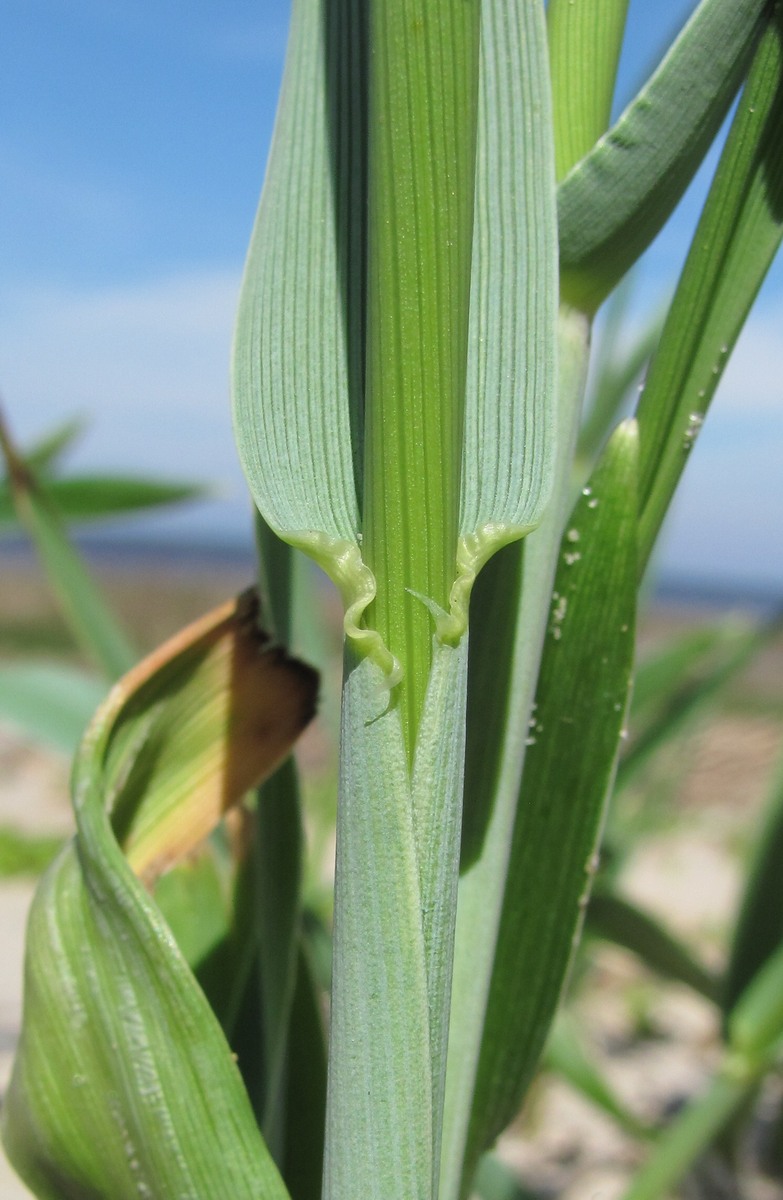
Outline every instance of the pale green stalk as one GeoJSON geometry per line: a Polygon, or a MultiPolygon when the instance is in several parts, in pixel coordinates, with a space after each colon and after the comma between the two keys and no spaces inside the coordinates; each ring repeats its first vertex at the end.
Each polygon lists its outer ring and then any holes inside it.
{"type": "Polygon", "coordinates": [[[420,595],[447,609],[455,570],[464,412],[474,186],[480,5],[456,0],[374,0],[370,5],[369,169],[369,214],[364,538],[362,556],[377,580],[377,596],[365,616],[404,668],[397,696],[408,754],[412,757],[432,657],[432,619],[420,595]]]}
{"type": "Polygon", "coordinates": [[[628,8],[628,0],[581,0],[577,5],[565,0],[549,0],[547,7],[547,23],[554,105],[553,116],[555,135],[556,174],[559,182],[576,163],[590,151],[609,125],[616,75],[628,8]]]}
{"type": "Polygon", "coordinates": [[[552,585],[563,524],[570,504],[570,470],[585,384],[589,344],[589,322],[583,315],[563,309],[560,315],[558,340],[560,437],[554,480],[555,498],[539,528],[524,543],[523,581],[515,633],[508,711],[516,717],[506,725],[492,810],[480,858],[460,878],[459,888],[442,1159],[441,1200],[456,1200],[461,1195],[463,1164],[500,916],[527,735],[527,717],[533,701],[542,642],[550,609],[552,585]]]}

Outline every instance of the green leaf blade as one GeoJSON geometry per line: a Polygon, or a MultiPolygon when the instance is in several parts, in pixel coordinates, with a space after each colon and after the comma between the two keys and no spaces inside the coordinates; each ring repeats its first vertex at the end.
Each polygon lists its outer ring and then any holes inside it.
{"type": "Polygon", "coordinates": [[[468,569],[469,583],[493,551],[532,530],[539,522],[551,495],[558,430],[555,373],[558,283],[557,279],[554,156],[550,122],[546,35],[541,7],[526,1],[509,5],[493,1],[482,5],[476,184],[460,525],[462,569],[468,569]]]}
{"type": "Polygon", "coordinates": [[[559,187],[558,200],[563,299],[586,312],[594,312],[663,226],[689,182],[725,116],[744,73],[767,8],[766,0],[703,0],[656,72],[611,130],[571,171],[559,187]]]}
{"type": "Polygon", "coordinates": [[[636,581],[635,545],[637,436],[632,422],[620,426],[572,516],[563,539],[528,746],[489,997],[466,1161],[468,1169],[514,1115],[539,1057],[560,994],[595,866],[594,856],[619,745],[631,674],[636,581]]]}
{"type": "MultiPolygon", "coordinates": [[[[140,512],[163,506],[204,498],[208,492],[201,485],[132,477],[91,475],[54,479],[45,477],[42,482],[47,494],[63,520],[80,522],[91,521],[140,512]]],[[[9,493],[0,483],[0,525],[13,521],[13,503],[9,493]]]]}
{"type": "Polygon", "coordinates": [[[130,668],[137,655],[121,626],[107,605],[100,590],[70,539],[58,511],[29,468],[20,457],[4,424],[0,418],[0,448],[6,461],[15,504],[20,521],[32,540],[63,614],[77,641],[110,679],[116,678],[130,668]]]}
{"type": "Polygon", "coordinates": [[[751,305],[783,237],[783,47],[783,12],[777,4],[770,14],[744,90],[655,355],[637,411],[641,443],[640,508],[640,566],[646,563],[677,483],[702,424],[707,409],[751,305]]]}
{"type": "Polygon", "coordinates": [[[779,768],[773,785],[761,834],[750,862],[735,928],[732,935],[730,954],[723,987],[722,1002],[724,1014],[727,1019],[758,972],[783,943],[783,874],[779,866],[783,860],[783,768],[779,768]]]}
{"type": "Polygon", "coordinates": [[[286,65],[267,175],[249,251],[238,312],[233,355],[232,390],[236,442],[249,487],[259,510],[276,532],[293,542],[319,534],[328,544],[355,543],[359,529],[360,459],[364,383],[362,306],[366,185],[363,148],[365,137],[365,15],[356,0],[328,4],[296,0],[293,6],[286,65]]]}
{"type": "Polygon", "coordinates": [[[34,1192],[45,1200],[67,1196],[87,1200],[108,1194],[117,1200],[135,1200],[140,1195],[220,1195],[225,1187],[235,1196],[286,1200],[287,1194],[263,1145],[231,1055],[210,1009],[171,942],[171,936],[141,889],[117,864],[93,875],[93,890],[85,889],[77,846],[70,844],[47,874],[31,912],[26,975],[26,1016],[18,1058],[3,1111],[3,1139],[11,1161],[34,1192]]]}

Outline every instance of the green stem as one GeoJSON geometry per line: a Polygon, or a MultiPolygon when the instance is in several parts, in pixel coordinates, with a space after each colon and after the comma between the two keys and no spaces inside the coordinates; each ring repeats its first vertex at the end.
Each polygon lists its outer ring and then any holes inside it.
{"type": "Polygon", "coordinates": [[[446,608],[455,572],[465,388],[474,188],[480,6],[476,0],[372,0],[370,7],[370,47],[368,294],[364,528],[363,557],[377,579],[377,596],[367,615],[368,624],[377,629],[404,669],[399,701],[408,755],[412,756],[432,655],[432,617],[413,591],[446,608]]]}
{"type": "Polygon", "coordinates": [[[618,65],[629,0],[583,0],[577,5],[568,0],[551,0],[546,8],[555,134],[556,172],[558,182],[592,148],[608,127],[618,65]]]}

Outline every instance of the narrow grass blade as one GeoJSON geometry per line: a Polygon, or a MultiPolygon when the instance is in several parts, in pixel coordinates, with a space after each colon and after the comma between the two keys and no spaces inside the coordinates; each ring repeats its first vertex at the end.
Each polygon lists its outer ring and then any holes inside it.
{"type": "Polygon", "coordinates": [[[296,982],[299,944],[303,837],[298,783],[295,764],[289,760],[259,789],[254,843],[256,884],[256,919],[259,943],[259,980],[263,1018],[264,1088],[265,1097],[262,1131],[275,1158],[279,1163],[285,1136],[286,1105],[285,1100],[290,1016],[296,982]]]}
{"type": "MultiPolygon", "coordinates": [[[[561,308],[558,324],[559,393],[553,496],[540,526],[521,543],[504,550],[507,566],[487,578],[490,587],[497,585],[491,612],[500,638],[489,656],[499,661],[508,653],[512,662],[506,690],[501,692],[502,672],[493,680],[490,672],[473,673],[471,705],[479,729],[468,731],[467,749],[470,755],[481,746],[480,728],[498,748],[501,764],[483,779],[479,767],[466,763],[465,781],[474,780],[477,790],[465,800],[472,811],[469,821],[480,855],[465,864],[459,884],[453,992],[445,1105],[441,1196],[446,1200],[461,1196],[464,1147],[468,1129],[488,993],[509,862],[510,847],[526,745],[527,721],[534,696],[542,644],[548,621],[562,529],[570,508],[572,460],[585,381],[590,328],[583,314],[561,308]],[[521,552],[523,569],[509,560],[521,552]]],[[[486,653],[493,644],[490,629],[477,629],[474,618],[471,639],[477,636],[486,653]]]]}
{"type": "Polygon", "coordinates": [[[629,0],[590,0],[574,5],[565,0],[550,0],[546,10],[553,97],[557,179],[561,180],[573,166],[587,154],[605,131],[609,123],[616,76],[629,0]]]}
{"type": "Polygon", "coordinates": [[[721,693],[739,674],[783,630],[783,614],[773,620],[749,630],[737,626],[736,622],[727,623],[714,641],[707,661],[701,656],[700,670],[695,671],[691,645],[687,642],[679,656],[680,670],[679,679],[673,679],[669,694],[658,693],[656,708],[640,726],[618,769],[617,789],[627,787],[661,747],[686,729],[718,699],[721,693]]]}
{"type": "Polygon", "coordinates": [[[764,1067],[778,1055],[783,1029],[783,947],[779,944],[756,973],[735,1004],[728,1017],[728,1039],[730,1048],[741,1056],[749,1066],[764,1067]]]}
{"type": "Polygon", "coordinates": [[[223,1195],[283,1200],[288,1196],[260,1135],[236,1066],[215,1018],[160,915],[126,858],[148,879],[194,845],[200,835],[288,750],[312,710],[315,682],[312,672],[265,647],[247,602],[221,610],[199,622],[142,663],[113,689],[83,740],[72,777],[77,833],[42,881],[29,922],[23,1034],[3,1115],[3,1136],[10,1158],[36,1194],[44,1198],[110,1195],[117,1200],[164,1195],[223,1195]]]}
{"type": "MultiPolygon", "coordinates": [[[[326,1049],[319,1004],[321,1000],[303,941],[302,885],[304,872],[303,807],[299,773],[292,759],[259,789],[253,843],[254,877],[252,922],[258,938],[258,995],[260,999],[263,1077],[257,1090],[263,1097],[261,1128],[296,1200],[320,1195],[324,1138],[326,1093],[326,1049]],[[310,1125],[306,1127],[305,1111],[311,1114],[310,1125]]],[[[304,556],[279,539],[258,513],[255,526],[262,594],[277,638],[321,667],[330,666],[318,603],[316,569],[304,556]]]]}
{"type": "Polygon", "coordinates": [[[76,417],[67,420],[50,430],[35,442],[24,454],[25,461],[33,470],[43,472],[52,472],[59,467],[59,461],[63,454],[67,452],[84,431],[85,423],[82,418],[76,417]]]}
{"type": "Polygon", "coordinates": [[[592,1104],[606,1113],[627,1133],[636,1138],[650,1137],[652,1130],[637,1120],[618,1096],[586,1049],[579,1034],[575,1017],[562,1011],[554,1022],[547,1043],[544,1057],[546,1067],[555,1072],[592,1104]]]}
{"type": "Polygon", "coordinates": [[[0,449],[6,461],[15,503],[20,520],[33,542],[64,616],[78,642],[111,679],[126,671],[137,657],[124,632],[110,611],[81,558],[71,543],[56,508],[17,453],[6,428],[0,418],[0,449]]]}
{"type": "Polygon", "coordinates": [[[653,1152],[624,1195],[623,1200],[655,1200],[668,1194],[696,1160],[716,1139],[757,1090],[759,1082],[779,1059],[783,1022],[783,948],[778,948],[761,969],[737,1001],[728,1019],[728,1051],[706,1092],[692,1101],[661,1135],[653,1152]]]}
{"type": "Polygon", "coordinates": [[[745,72],[768,5],[765,0],[703,0],[655,73],[609,132],[576,164],[560,185],[558,199],[563,300],[593,313],[663,226],[687,186],[724,119],[745,72]]]}
{"type": "Polygon", "coordinates": [[[747,876],[739,914],[731,941],[731,950],[722,991],[722,1003],[727,1018],[758,972],[783,943],[783,873],[780,866],[783,861],[783,765],[778,770],[769,800],[767,812],[747,876]]]}
{"type": "Polygon", "coordinates": [[[728,1071],[717,1075],[702,1096],[693,1101],[659,1138],[650,1158],[635,1176],[630,1186],[622,1196],[622,1200],[664,1200],[701,1155],[741,1109],[756,1086],[756,1082],[728,1071]]]}
{"type": "Polygon", "coordinates": [[[466,736],[460,870],[464,873],[479,860],[492,813],[492,805],[500,780],[503,744],[510,722],[517,720],[517,700],[512,691],[512,677],[525,547],[525,542],[511,544],[492,557],[478,576],[471,599],[466,736]]]}
{"type": "Polygon", "coordinates": [[[321,1200],[327,1079],[326,1036],[323,1017],[323,997],[318,988],[307,950],[303,944],[300,951],[290,1015],[290,1025],[285,1128],[286,1132],[282,1173],[293,1200],[321,1200]]]}
{"type": "Polygon", "coordinates": [[[0,669],[0,719],[11,723],[27,736],[68,754],[74,751],[93,713],[106,693],[107,684],[82,670],[55,663],[22,662],[5,664],[0,669]]]}
{"type": "Polygon", "coordinates": [[[631,720],[638,722],[639,729],[657,717],[684,680],[701,675],[724,645],[734,640],[738,632],[736,618],[732,616],[726,620],[692,630],[667,640],[664,645],[642,655],[636,665],[631,712],[631,720]]]}
{"type": "Polygon", "coordinates": [[[769,16],[701,218],[638,407],[641,452],[640,499],[640,568],[644,567],[713,394],[750,307],[783,236],[783,24],[783,10],[776,4],[769,16]]]}
{"type": "Polygon", "coordinates": [[[717,1002],[720,986],[719,979],[697,960],[687,946],[675,938],[654,918],[626,899],[602,886],[597,886],[591,896],[586,915],[586,931],[591,935],[606,939],[635,953],[644,965],[664,978],[684,983],[712,1002],[717,1002]]]}
{"type": "Polygon", "coordinates": [[[622,1200],[655,1200],[669,1193],[694,1162],[717,1138],[758,1089],[759,1083],[779,1060],[783,1027],[783,947],[779,946],[755,975],[733,1006],[727,1021],[728,1049],[723,1061],[705,1093],[691,1102],[660,1137],[650,1158],[634,1179],[622,1200]]]}
{"type": "Polygon", "coordinates": [[[635,550],[637,437],[634,423],[620,425],[572,515],[563,538],[535,704],[528,733],[528,746],[486,1016],[466,1160],[467,1171],[514,1115],[535,1068],[560,995],[595,868],[595,853],[620,741],[631,674],[636,584],[635,550]]]}
{"type": "MultiPolygon", "coordinates": [[[[121,476],[74,476],[66,478],[52,478],[41,475],[43,485],[50,500],[64,521],[90,521],[137,512],[181,502],[206,498],[208,490],[200,485],[121,476]]],[[[14,521],[14,505],[8,485],[0,483],[0,526],[14,521]]]]}

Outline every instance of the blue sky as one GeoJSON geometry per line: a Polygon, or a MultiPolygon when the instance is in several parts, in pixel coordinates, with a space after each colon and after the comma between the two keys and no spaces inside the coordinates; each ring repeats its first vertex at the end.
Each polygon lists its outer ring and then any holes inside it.
{"type": "MultiPolygon", "coordinates": [[[[288,6],[283,0],[157,0],[5,0],[3,11],[4,70],[0,79],[0,171],[0,392],[18,436],[31,437],[74,413],[86,414],[91,426],[72,462],[78,467],[106,466],[209,479],[221,499],[164,521],[159,533],[250,541],[248,509],[231,439],[227,389],[227,362],[240,272],[264,171],[284,53],[288,6]]],[[[777,261],[727,372],[692,458],[663,547],[662,566],[670,573],[783,585],[783,488],[783,266],[777,261]]],[[[707,183],[704,170],[646,259],[637,280],[635,311],[654,311],[676,279],[707,183]]],[[[633,0],[618,94],[625,98],[690,11],[690,0],[633,0]]]]}

